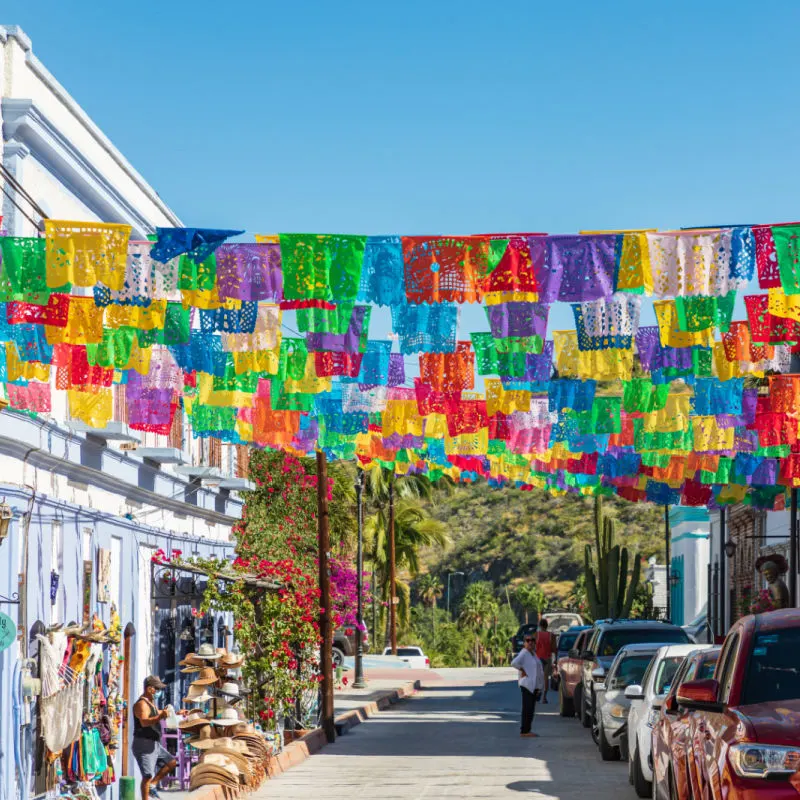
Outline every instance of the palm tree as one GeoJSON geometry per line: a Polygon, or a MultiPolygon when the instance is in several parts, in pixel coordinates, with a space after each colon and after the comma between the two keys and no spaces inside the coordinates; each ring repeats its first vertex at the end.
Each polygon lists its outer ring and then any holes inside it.
{"type": "MultiPolygon", "coordinates": [[[[445,546],[449,541],[444,523],[432,518],[420,499],[420,483],[403,479],[396,480],[397,492],[401,499],[394,502],[395,562],[397,572],[405,572],[413,578],[420,572],[419,554],[422,548],[434,545],[445,546]]],[[[385,494],[387,505],[382,504],[384,483],[377,479],[372,485],[376,491],[374,496],[377,509],[367,520],[365,526],[365,535],[369,543],[376,569],[376,590],[385,605],[391,603],[390,553],[388,506],[388,489],[385,494]]],[[[410,622],[410,591],[407,581],[395,578],[395,591],[398,598],[397,613],[401,624],[407,626],[410,622]]],[[[368,478],[367,487],[372,484],[368,478]]]]}
{"type": "Polygon", "coordinates": [[[516,596],[525,613],[525,623],[528,623],[530,611],[536,611],[540,616],[547,606],[547,599],[542,589],[538,586],[530,584],[524,584],[517,587],[515,591],[516,596]]]}
{"type": "Polygon", "coordinates": [[[473,632],[475,649],[474,653],[476,666],[480,666],[480,652],[481,646],[480,633],[492,620],[496,620],[499,612],[499,606],[495,598],[491,584],[487,582],[475,582],[468,587],[460,606],[459,619],[461,626],[473,632]]]}
{"type": "Polygon", "coordinates": [[[441,598],[443,594],[443,586],[439,578],[430,572],[421,577],[418,586],[419,595],[423,603],[431,608],[432,618],[433,640],[434,649],[436,645],[436,624],[435,626],[437,600],[441,598]]]}

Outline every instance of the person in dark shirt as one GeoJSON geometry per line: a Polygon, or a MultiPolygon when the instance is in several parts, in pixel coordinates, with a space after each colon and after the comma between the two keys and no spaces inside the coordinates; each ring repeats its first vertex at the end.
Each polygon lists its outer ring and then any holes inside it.
{"type": "Polygon", "coordinates": [[[161,743],[161,721],[168,717],[167,709],[159,710],[156,706],[157,695],[167,687],[158,676],[152,675],[145,679],[143,693],[134,705],[134,728],[132,744],[132,752],[142,774],[141,793],[141,800],[147,800],[151,797],[159,798],[156,787],[160,781],[176,768],[177,762],[174,757],[161,743]]]}

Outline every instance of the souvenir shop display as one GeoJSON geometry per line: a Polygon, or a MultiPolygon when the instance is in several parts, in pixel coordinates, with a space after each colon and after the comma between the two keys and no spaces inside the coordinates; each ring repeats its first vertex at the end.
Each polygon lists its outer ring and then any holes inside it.
{"type": "Polygon", "coordinates": [[[182,788],[194,789],[209,785],[218,785],[234,792],[242,788],[256,788],[264,780],[272,748],[261,733],[246,719],[246,698],[248,691],[235,676],[244,664],[244,657],[204,643],[195,653],[190,653],[180,662],[184,671],[194,676],[182,703],[191,709],[178,724],[178,777],[182,788]]]}
{"type": "Polygon", "coordinates": [[[72,623],[66,626],[54,625],[34,635],[38,646],[38,672],[41,682],[41,693],[38,703],[38,729],[44,748],[40,774],[46,793],[53,796],[81,794],[95,796],[97,786],[107,786],[117,780],[113,763],[121,744],[121,732],[126,702],[122,695],[121,622],[113,603],[110,610],[111,623],[107,629],[96,613],[88,627],[72,623]]]}

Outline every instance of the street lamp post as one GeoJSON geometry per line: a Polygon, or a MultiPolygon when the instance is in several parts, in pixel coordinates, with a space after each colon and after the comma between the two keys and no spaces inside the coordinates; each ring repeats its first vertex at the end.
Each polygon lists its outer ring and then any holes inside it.
{"type": "Polygon", "coordinates": [[[447,580],[447,607],[448,619],[450,616],[450,579],[452,575],[460,575],[464,577],[465,573],[461,571],[454,572],[448,573],[447,580]]]}
{"type": "Polygon", "coordinates": [[[357,544],[357,614],[356,635],[354,688],[366,688],[366,683],[363,670],[363,631],[364,627],[363,616],[363,505],[364,473],[363,469],[358,469],[358,478],[356,483],[358,539],[357,544]]]}

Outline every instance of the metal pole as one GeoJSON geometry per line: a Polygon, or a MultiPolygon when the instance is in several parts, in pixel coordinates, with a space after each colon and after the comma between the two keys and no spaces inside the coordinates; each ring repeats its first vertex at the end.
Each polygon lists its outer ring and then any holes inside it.
{"type": "Polygon", "coordinates": [[[356,485],[358,534],[357,549],[357,615],[356,636],[354,688],[362,688],[366,687],[363,669],[363,550],[363,503],[364,473],[363,469],[358,469],[358,479],[356,485]]]}
{"type": "Polygon", "coordinates": [[[790,607],[797,608],[797,592],[798,554],[798,488],[791,488],[791,497],[790,531],[789,544],[789,577],[790,607]]]}
{"type": "Polygon", "coordinates": [[[132,655],[132,639],[136,632],[134,624],[129,621],[124,630],[123,656],[124,660],[123,669],[123,688],[124,712],[122,730],[122,776],[129,776],[129,735],[129,727],[131,723],[132,695],[131,689],[133,668],[132,655]]]}
{"type": "Polygon", "coordinates": [[[394,496],[394,473],[391,474],[389,486],[389,547],[390,551],[389,555],[390,581],[390,638],[391,652],[393,656],[397,656],[397,641],[396,618],[397,607],[396,588],[395,535],[394,496]]]}
{"type": "Polygon", "coordinates": [[[723,505],[720,509],[720,532],[719,555],[720,574],[719,581],[719,609],[720,635],[725,635],[727,630],[726,615],[727,572],[726,567],[726,553],[725,549],[726,535],[726,509],[723,505]]]}
{"type": "Polygon", "coordinates": [[[448,619],[450,619],[450,579],[452,573],[448,573],[447,578],[447,609],[448,619]]]}
{"type": "Polygon", "coordinates": [[[671,579],[671,534],[669,518],[669,506],[665,504],[664,509],[665,535],[665,552],[666,574],[666,617],[667,621],[671,621],[671,594],[672,590],[671,579]]]}
{"type": "Polygon", "coordinates": [[[317,477],[319,573],[320,596],[320,626],[322,637],[321,667],[322,673],[322,716],[321,723],[328,743],[334,743],[336,736],[334,713],[332,650],[333,631],[332,626],[329,560],[330,542],[328,496],[327,461],[326,454],[322,451],[316,452],[317,477]]]}

